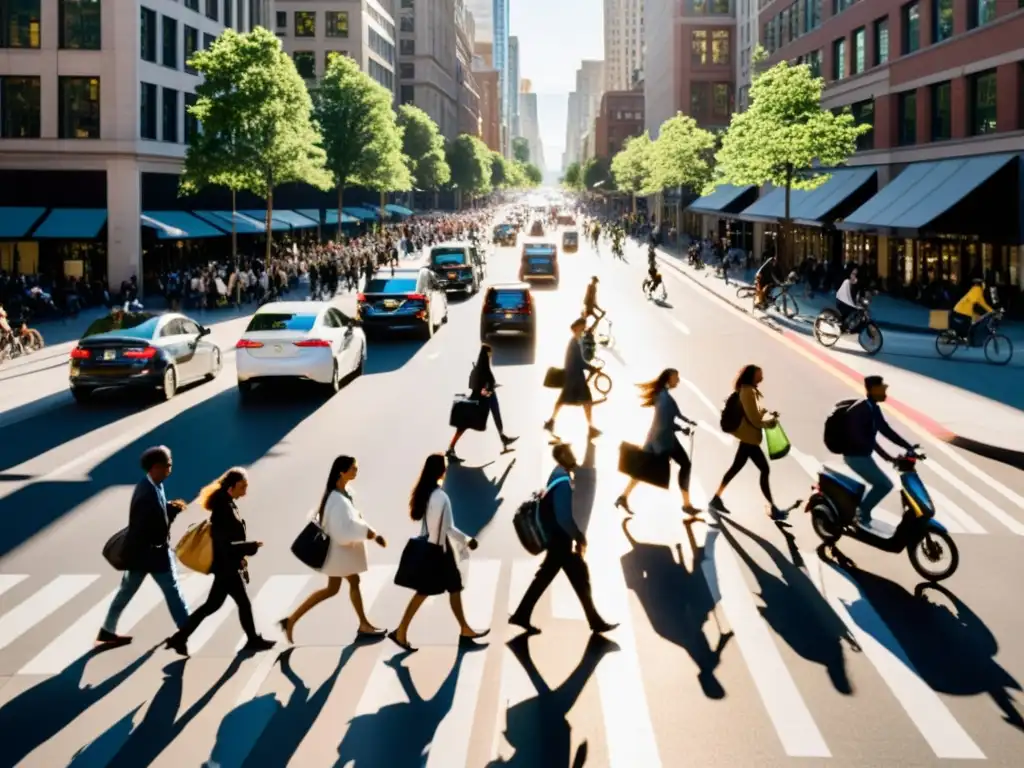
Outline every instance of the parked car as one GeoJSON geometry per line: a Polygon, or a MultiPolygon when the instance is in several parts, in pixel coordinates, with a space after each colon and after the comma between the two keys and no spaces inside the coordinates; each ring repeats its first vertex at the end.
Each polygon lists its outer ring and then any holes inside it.
{"type": "Polygon", "coordinates": [[[481,315],[480,335],[481,341],[486,341],[489,335],[499,332],[513,332],[525,334],[530,339],[536,338],[536,319],[535,308],[529,284],[521,282],[490,285],[485,293],[481,315]]]}
{"type": "Polygon", "coordinates": [[[371,334],[380,331],[413,331],[428,340],[440,325],[448,321],[448,302],[445,289],[430,268],[379,270],[368,282],[363,292],[357,295],[357,316],[366,331],[371,334]]]}

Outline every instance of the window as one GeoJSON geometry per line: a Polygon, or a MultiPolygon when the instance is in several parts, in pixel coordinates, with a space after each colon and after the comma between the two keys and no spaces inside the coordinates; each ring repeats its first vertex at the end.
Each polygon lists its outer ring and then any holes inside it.
{"type": "Polygon", "coordinates": [[[695,15],[706,15],[708,12],[708,0],[692,0],[693,4],[693,11],[695,15]]]}
{"type": "Polygon", "coordinates": [[[713,119],[717,122],[727,123],[731,112],[731,87],[729,83],[712,83],[713,119]]]}
{"type": "Polygon", "coordinates": [[[912,53],[918,50],[920,46],[919,7],[917,2],[913,2],[905,5],[901,8],[903,32],[902,48],[901,53],[905,55],[912,53]]]}
{"type": "Polygon", "coordinates": [[[162,16],[162,64],[167,67],[177,69],[178,61],[178,38],[177,33],[178,29],[176,20],[167,16],[162,16]]]}
{"type": "Polygon", "coordinates": [[[372,59],[370,59],[368,69],[368,74],[377,82],[390,91],[394,91],[394,76],[393,72],[372,59]]]}
{"type": "Polygon", "coordinates": [[[996,14],[996,0],[969,0],[968,13],[968,28],[972,29],[976,27],[985,25],[994,19],[996,14]]]}
{"type": "Polygon", "coordinates": [[[327,11],[325,17],[325,29],[327,37],[346,38],[349,36],[349,23],[347,11],[327,11]]]}
{"type": "Polygon", "coordinates": [[[399,75],[401,79],[415,79],[415,65],[412,63],[400,63],[400,73],[399,75]]]}
{"type": "Polygon", "coordinates": [[[857,0],[833,0],[833,16],[841,13],[851,7],[857,0]]]}
{"type": "Polygon", "coordinates": [[[316,37],[316,13],[308,11],[296,11],[294,14],[294,33],[296,37],[316,37]]]}
{"type": "Polygon", "coordinates": [[[296,51],[293,55],[293,59],[298,73],[305,79],[315,79],[316,73],[315,52],[309,51],[296,51]]]}
{"type": "Polygon", "coordinates": [[[932,0],[932,43],[938,43],[950,38],[953,33],[953,0],[932,0]]]}
{"type": "Polygon", "coordinates": [[[4,0],[0,5],[0,48],[40,48],[40,38],[41,0],[4,0]]]}
{"type": "Polygon", "coordinates": [[[203,50],[209,50],[212,46],[216,40],[216,36],[204,32],[203,37],[203,50]]]}
{"type": "Polygon", "coordinates": [[[183,29],[184,51],[184,68],[187,73],[196,75],[196,71],[189,65],[189,61],[199,48],[199,30],[184,24],[183,29]]]}
{"type": "Polygon", "coordinates": [[[276,11],[276,26],[278,30],[287,29],[287,11],[276,11]]]}
{"type": "Polygon", "coordinates": [[[731,14],[730,0],[711,0],[711,12],[714,14],[731,14]]]}
{"type": "Polygon", "coordinates": [[[205,5],[205,13],[206,17],[217,22],[219,19],[219,4],[220,0],[206,0],[205,5]]]}
{"type": "Polygon", "coordinates": [[[851,74],[856,75],[866,70],[866,31],[864,27],[854,30],[852,37],[851,64],[851,74]]]}
{"type": "Polygon", "coordinates": [[[951,121],[952,117],[951,104],[951,83],[948,81],[943,83],[938,83],[931,86],[931,114],[930,135],[932,141],[939,141],[951,139],[951,121]]]}
{"type": "Polygon", "coordinates": [[[916,91],[908,91],[898,94],[898,144],[902,146],[916,144],[917,111],[916,91]]]}
{"type": "Polygon", "coordinates": [[[178,142],[178,90],[166,88],[162,88],[162,141],[174,143],[178,142]]]}
{"type": "Polygon", "coordinates": [[[145,7],[141,7],[140,14],[140,55],[142,60],[154,63],[157,61],[157,15],[154,11],[145,7]]]}
{"type": "MultiPolygon", "coordinates": [[[[225,27],[233,27],[233,12],[232,14],[234,0],[224,0],[223,14],[224,24],[225,27]]],[[[187,101],[187,94],[186,99],[187,101]]]]}
{"type": "Polygon", "coordinates": [[[41,122],[40,118],[41,104],[40,77],[2,76],[0,80],[0,138],[39,138],[41,134],[41,122]]]}
{"type": "Polygon", "coordinates": [[[157,85],[143,82],[140,85],[140,138],[148,140],[157,140],[157,85]]]}
{"type": "Polygon", "coordinates": [[[817,77],[821,77],[822,67],[822,52],[820,48],[816,50],[812,51],[807,55],[807,64],[813,76],[817,77]]]}
{"type": "Polygon", "coordinates": [[[411,16],[402,16],[400,19],[400,31],[406,33],[415,33],[415,19],[411,16]]]}
{"type": "Polygon", "coordinates": [[[415,56],[415,41],[411,39],[404,39],[399,41],[400,49],[400,55],[405,56],[415,56]]]}
{"type": "Polygon", "coordinates": [[[394,45],[374,30],[370,28],[368,36],[370,49],[381,57],[385,61],[389,64],[394,65],[395,53],[394,45]]]}
{"type": "Polygon", "coordinates": [[[58,80],[59,114],[58,139],[80,139],[100,138],[100,78],[72,76],[60,76],[58,80]]]}
{"type": "Polygon", "coordinates": [[[101,13],[99,0],[61,0],[59,4],[59,48],[64,49],[97,50],[101,49],[101,13]]]}
{"type": "Polygon", "coordinates": [[[833,42],[832,73],[832,80],[838,80],[843,79],[846,75],[846,42],[845,38],[841,38],[833,42]]]}
{"type": "Polygon", "coordinates": [[[401,9],[414,9],[414,0],[401,0],[401,9]]]}
{"type": "Polygon", "coordinates": [[[184,0],[185,7],[190,10],[198,12],[199,10],[199,4],[200,0],[184,0]]]}
{"type": "Polygon", "coordinates": [[[184,93],[184,100],[185,109],[184,114],[184,139],[187,144],[193,137],[198,135],[200,131],[200,125],[198,119],[190,113],[190,108],[196,104],[198,96],[194,93],[184,93]]]}
{"type": "Polygon", "coordinates": [[[888,18],[887,17],[875,21],[873,25],[874,47],[874,54],[873,65],[876,66],[886,63],[889,57],[889,41],[888,18]]]}
{"type": "Polygon", "coordinates": [[[867,125],[871,126],[872,130],[857,137],[857,150],[860,151],[873,149],[874,145],[873,137],[874,119],[874,101],[870,99],[851,105],[851,111],[857,125],[867,125]]]}
{"type": "Polygon", "coordinates": [[[707,31],[703,30],[695,30],[691,32],[691,62],[695,65],[705,65],[708,61],[708,46],[707,31]]]}
{"type": "Polygon", "coordinates": [[[712,43],[711,47],[712,59],[712,63],[717,64],[730,64],[730,42],[728,30],[717,30],[712,32],[712,43]]]}
{"type": "Polygon", "coordinates": [[[970,76],[968,81],[970,101],[971,135],[980,135],[993,133],[996,129],[997,95],[997,85],[996,70],[990,70],[970,76]]]}
{"type": "Polygon", "coordinates": [[[415,90],[413,86],[409,85],[403,85],[400,89],[400,104],[414,104],[414,98],[415,90]]]}

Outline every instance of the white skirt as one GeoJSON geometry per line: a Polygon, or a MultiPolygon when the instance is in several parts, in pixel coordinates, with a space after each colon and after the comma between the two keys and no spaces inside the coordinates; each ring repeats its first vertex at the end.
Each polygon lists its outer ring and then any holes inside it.
{"type": "Polygon", "coordinates": [[[366,572],[368,568],[366,543],[362,542],[344,545],[338,545],[332,541],[325,564],[319,572],[332,577],[344,577],[366,572]]]}

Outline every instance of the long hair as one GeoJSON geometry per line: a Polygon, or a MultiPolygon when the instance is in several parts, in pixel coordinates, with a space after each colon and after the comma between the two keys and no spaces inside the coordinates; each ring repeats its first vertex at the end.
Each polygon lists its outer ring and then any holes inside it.
{"type": "Polygon", "coordinates": [[[492,348],[489,344],[483,343],[481,345],[476,364],[478,375],[490,370],[490,367],[492,348]]]}
{"type": "Polygon", "coordinates": [[[243,468],[235,467],[228,470],[216,480],[203,488],[199,495],[199,502],[202,507],[208,511],[212,511],[218,495],[226,496],[228,489],[247,477],[246,471],[243,468]]]}
{"type": "Polygon", "coordinates": [[[653,380],[636,385],[640,391],[641,403],[643,407],[652,407],[655,405],[658,395],[666,389],[668,382],[672,376],[678,374],[677,369],[671,368],[666,368],[653,380]]]}
{"type": "Polygon", "coordinates": [[[410,515],[413,521],[419,521],[423,519],[426,513],[428,503],[431,495],[439,486],[439,482],[446,470],[446,461],[444,455],[439,453],[433,453],[426,458],[423,468],[410,496],[410,515]]]}
{"type": "Polygon", "coordinates": [[[747,386],[754,387],[754,379],[757,371],[760,370],[757,365],[749,364],[740,371],[735,381],[734,387],[734,391],[739,391],[742,387],[747,386]]]}
{"type": "Polygon", "coordinates": [[[326,503],[331,493],[337,489],[337,484],[340,477],[345,473],[351,469],[355,462],[353,457],[346,455],[341,455],[336,458],[333,463],[329,472],[322,497],[318,507],[317,515],[318,519],[322,520],[326,503]]]}

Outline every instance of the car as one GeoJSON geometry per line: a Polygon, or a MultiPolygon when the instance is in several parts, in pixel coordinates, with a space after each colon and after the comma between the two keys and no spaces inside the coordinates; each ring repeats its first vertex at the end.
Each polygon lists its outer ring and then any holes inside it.
{"type": "Polygon", "coordinates": [[[579,241],[578,232],[574,230],[564,231],[562,237],[562,252],[576,252],[578,249],[578,245],[579,241]]]}
{"type": "Polygon", "coordinates": [[[430,269],[446,291],[462,291],[469,295],[475,294],[479,290],[483,277],[482,257],[479,251],[471,242],[447,242],[431,246],[428,265],[430,269]]]}
{"type": "Polygon", "coordinates": [[[519,275],[520,281],[529,281],[536,280],[553,281],[557,287],[559,280],[558,252],[555,243],[528,243],[523,245],[519,275]]]}
{"type": "Polygon", "coordinates": [[[265,304],[256,311],[236,346],[237,383],[240,394],[244,397],[259,383],[291,381],[308,381],[325,386],[330,394],[336,393],[348,377],[359,375],[363,370],[367,356],[366,337],[359,323],[328,302],[305,301],[301,302],[273,302],[265,304]]]}
{"type": "Polygon", "coordinates": [[[494,228],[492,240],[496,246],[510,246],[514,247],[517,243],[517,230],[513,225],[507,224],[503,224],[494,228]]]}
{"type": "Polygon", "coordinates": [[[448,302],[445,289],[430,268],[379,270],[367,283],[364,289],[357,297],[357,318],[369,334],[379,331],[416,331],[425,339],[431,338],[435,330],[448,320],[448,302]]]}
{"type": "Polygon", "coordinates": [[[129,316],[111,315],[112,321],[100,327],[120,326],[103,332],[87,333],[70,353],[69,384],[71,393],[76,402],[85,403],[96,390],[112,388],[134,389],[154,392],[164,400],[171,400],[182,385],[202,380],[213,380],[222,369],[222,354],[219,347],[207,339],[210,330],[187,316],[176,313],[153,315],[134,313],[129,316]]]}
{"type": "Polygon", "coordinates": [[[559,226],[575,226],[576,222],[575,218],[571,215],[567,214],[561,214],[561,213],[557,215],[557,222],[559,226]]]}
{"type": "Polygon", "coordinates": [[[490,334],[507,331],[523,333],[532,340],[536,335],[536,317],[534,303],[529,284],[522,282],[490,285],[485,293],[481,315],[480,336],[482,342],[487,340],[490,334]]]}
{"type": "Polygon", "coordinates": [[[545,234],[543,223],[539,220],[535,220],[531,225],[529,233],[530,237],[543,237],[545,234]]]}

